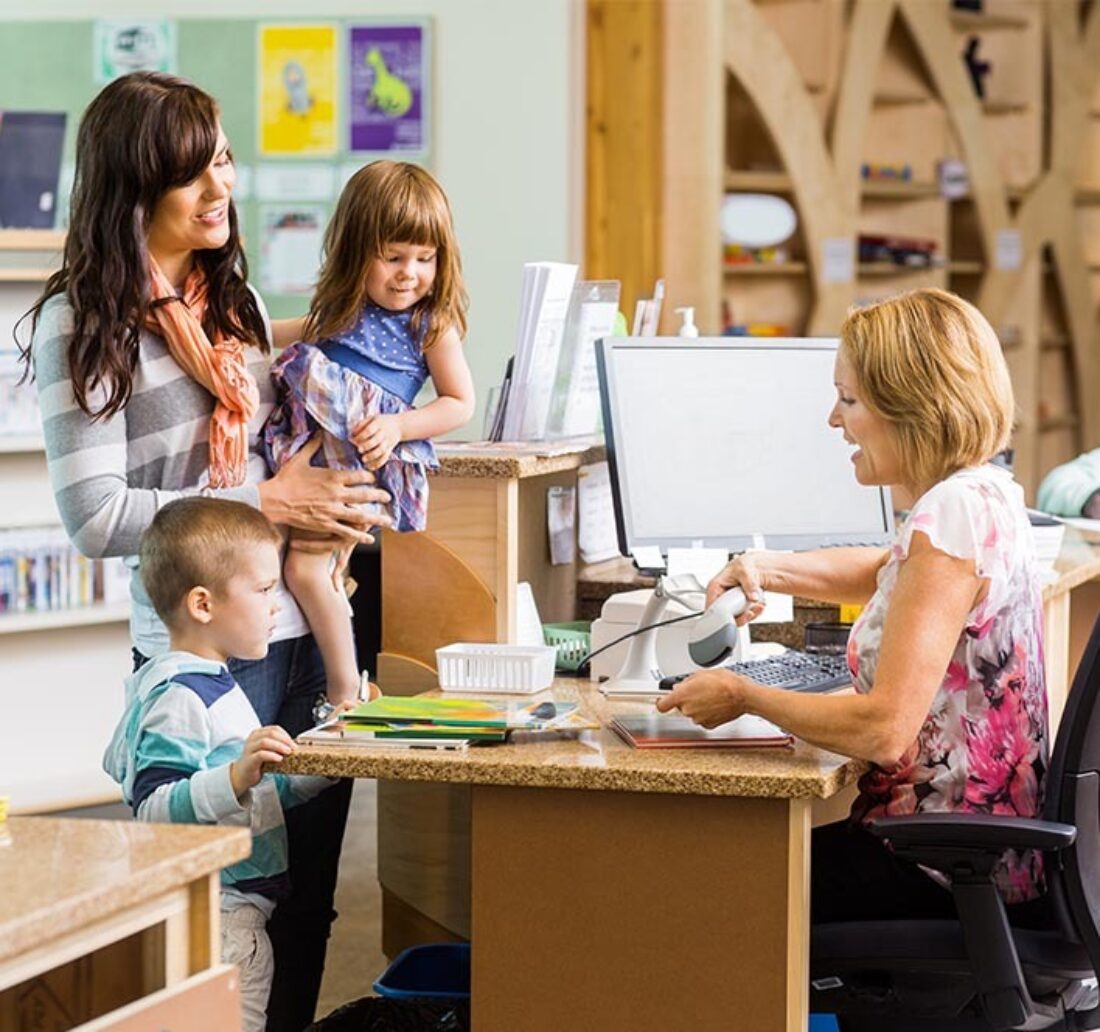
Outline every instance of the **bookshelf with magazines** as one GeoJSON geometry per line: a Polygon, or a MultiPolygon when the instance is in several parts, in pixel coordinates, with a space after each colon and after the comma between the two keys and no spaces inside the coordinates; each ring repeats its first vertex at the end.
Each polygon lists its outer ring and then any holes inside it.
{"type": "Polygon", "coordinates": [[[122,694],[122,681],[130,669],[128,621],[129,607],[120,560],[92,561],[78,555],[66,538],[50,487],[33,384],[18,384],[20,373],[13,337],[14,325],[33,302],[59,258],[64,233],[38,230],[0,230],[0,669],[4,672],[0,703],[0,721],[13,728],[26,724],[39,706],[63,707],[66,717],[51,740],[49,765],[41,763],[41,744],[32,736],[12,735],[0,756],[0,794],[9,795],[13,812],[43,811],[117,800],[119,788],[101,770],[102,746],[109,738],[122,694]]]}

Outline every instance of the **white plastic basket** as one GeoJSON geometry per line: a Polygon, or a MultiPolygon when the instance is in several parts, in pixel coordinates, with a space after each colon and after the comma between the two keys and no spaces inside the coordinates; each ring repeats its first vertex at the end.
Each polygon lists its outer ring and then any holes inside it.
{"type": "Polygon", "coordinates": [[[553,681],[557,649],[553,646],[520,646],[478,643],[457,643],[435,650],[440,687],[443,691],[466,692],[480,691],[519,694],[531,694],[549,687],[553,681]]]}

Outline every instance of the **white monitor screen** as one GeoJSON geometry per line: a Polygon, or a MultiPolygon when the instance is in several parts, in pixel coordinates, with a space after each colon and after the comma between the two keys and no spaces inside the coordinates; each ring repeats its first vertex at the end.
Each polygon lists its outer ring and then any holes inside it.
{"type": "Polygon", "coordinates": [[[854,543],[881,544],[889,541],[894,523],[888,490],[862,486],[855,480],[851,448],[827,421],[836,396],[833,373],[836,339],[752,339],[607,338],[596,344],[601,395],[621,550],[631,555],[638,546],[687,547],[698,544],[740,551],[763,539],[765,547],[798,549],[854,543]]]}

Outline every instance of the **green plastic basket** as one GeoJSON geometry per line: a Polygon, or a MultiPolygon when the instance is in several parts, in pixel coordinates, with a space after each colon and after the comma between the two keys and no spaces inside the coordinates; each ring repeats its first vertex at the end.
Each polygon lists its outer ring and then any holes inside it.
{"type": "Polygon", "coordinates": [[[591,648],[591,621],[574,621],[572,622],[552,623],[543,625],[544,642],[557,648],[556,666],[559,671],[576,672],[591,648]]]}

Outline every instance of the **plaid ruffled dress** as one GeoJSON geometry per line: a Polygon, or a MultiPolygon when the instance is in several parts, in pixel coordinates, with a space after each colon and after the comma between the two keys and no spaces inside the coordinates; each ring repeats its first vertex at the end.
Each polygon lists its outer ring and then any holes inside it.
{"type": "MultiPolygon", "coordinates": [[[[396,414],[409,410],[429,374],[419,338],[412,331],[410,312],[393,312],[368,303],[354,327],[339,336],[314,343],[297,342],[284,351],[271,368],[280,399],[263,429],[266,458],[273,471],[279,469],[320,429],[323,442],[312,463],[334,469],[364,469],[358,450],[349,439],[350,431],[369,415],[396,414]]],[[[375,472],[376,484],[392,495],[387,509],[396,531],[420,531],[426,526],[428,492],[427,471],[439,468],[435,451],[430,441],[399,441],[388,461],[375,472]]]]}

